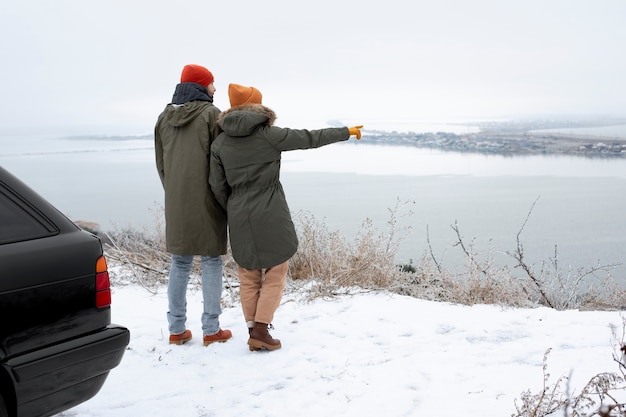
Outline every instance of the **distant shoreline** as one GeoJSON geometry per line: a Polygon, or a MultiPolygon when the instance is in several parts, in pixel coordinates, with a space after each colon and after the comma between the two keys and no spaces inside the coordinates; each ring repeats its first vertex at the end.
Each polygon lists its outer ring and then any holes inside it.
{"type": "Polygon", "coordinates": [[[486,154],[512,155],[565,155],[595,158],[626,158],[626,133],[624,137],[564,132],[568,130],[600,129],[610,126],[626,126],[625,122],[621,120],[610,125],[594,122],[570,122],[538,121],[488,122],[480,125],[478,132],[459,133],[443,132],[402,132],[370,131],[367,135],[367,142],[392,145],[415,146],[421,148],[437,149],[442,151],[467,152],[486,154]]]}
{"type": "Polygon", "coordinates": [[[511,131],[500,131],[492,129],[474,133],[457,134],[448,132],[420,133],[374,132],[370,135],[366,135],[368,143],[377,143],[391,145],[413,146],[446,151],[509,155],[563,155],[587,157],[616,158],[626,158],[626,138],[568,133],[551,132],[511,131]]]}

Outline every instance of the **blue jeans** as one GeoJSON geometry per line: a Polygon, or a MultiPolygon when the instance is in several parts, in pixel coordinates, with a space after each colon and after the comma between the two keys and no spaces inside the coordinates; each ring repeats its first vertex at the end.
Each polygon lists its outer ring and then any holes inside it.
{"type": "MultiPolygon", "coordinates": [[[[186,330],[186,312],[187,308],[186,293],[194,256],[172,255],[172,263],[169,276],[168,289],[168,296],[169,310],[167,314],[170,334],[179,334],[186,330]]],[[[222,277],[222,259],[218,256],[201,256],[202,276],[203,310],[201,319],[203,334],[210,335],[217,333],[220,327],[218,318],[221,313],[222,277]]]]}

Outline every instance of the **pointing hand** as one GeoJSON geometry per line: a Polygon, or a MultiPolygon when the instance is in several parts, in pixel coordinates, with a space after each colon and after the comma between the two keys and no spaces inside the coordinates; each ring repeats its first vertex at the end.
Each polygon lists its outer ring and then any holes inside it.
{"type": "Polygon", "coordinates": [[[356,136],[356,140],[360,140],[361,136],[361,132],[360,129],[363,128],[363,125],[360,125],[352,127],[349,128],[349,132],[350,136],[356,136]]]}

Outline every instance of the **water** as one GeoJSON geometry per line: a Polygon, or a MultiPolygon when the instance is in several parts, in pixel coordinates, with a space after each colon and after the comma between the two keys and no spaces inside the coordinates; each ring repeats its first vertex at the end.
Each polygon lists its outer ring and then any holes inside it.
{"type": "Polygon", "coordinates": [[[27,183],[73,220],[93,221],[99,223],[104,230],[129,227],[155,227],[153,212],[163,203],[163,192],[154,162],[154,148],[152,139],[127,137],[121,140],[119,136],[107,137],[76,137],[66,138],[46,137],[38,136],[20,137],[18,141],[11,137],[0,137],[0,164],[27,183]]]}
{"type": "MultiPolygon", "coordinates": [[[[408,202],[402,209],[413,213],[399,222],[400,227],[412,227],[411,232],[403,243],[398,256],[400,260],[417,259],[432,248],[434,254],[444,265],[458,268],[462,258],[460,249],[453,246],[458,240],[451,226],[457,224],[467,246],[474,238],[477,248],[491,248],[503,252],[514,252],[518,231],[528,260],[535,264],[554,257],[556,251],[561,265],[577,268],[620,263],[626,263],[625,237],[626,221],[623,210],[626,205],[626,160],[604,160],[557,156],[506,157],[494,155],[459,154],[400,147],[361,146],[352,144],[321,148],[307,158],[294,152],[285,154],[283,182],[293,210],[309,210],[327,221],[332,228],[341,230],[351,237],[355,235],[362,219],[369,217],[383,230],[397,201],[408,202]]],[[[499,263],[510,265],[513,258],[502,252],[496,259],[499,263]]],[[[624,266],[614,270],[626,278],[624,266]]]]}
{"type": "MultiPolygon", "coordinates": [[[[535,265],[554,256],[556,247],[561,266],[571,265],[574,269],[609,264],[626,263],[626,218],[623,214],[626,202],[626,159],[590,159],[560,156],[530,156],[508,157],[494,155],[462,154],[393,146],[378,146],[352,141],[312,150],[284,153],[282,179],[292,212],[309,211],[330,230],[339,230],[349,239],[354,239],[365,218],[371,218],[377,230],[386,232],[391,211],[400,203],[397,231],[404,237],[398,255],[398,262],[417,261],[425,251],[431,250],[443,265],[454,270],[462,267],[460,248],[454,246],[456,235],[451,227],[456,221],[466,245],[472,242],[484,253],[490,247],[497,251],[496,261],[505,264],[512,262],[507,252],[515,251],[517,234],[520,230],[527,260],[535,265]]],[[[152,139],[143,137],[99,137],[65,138],[34,136],[18,138],[0,136],[0,164],[20,177],[72,219],[98,222],[106,230],[126,228],[153,229],[163,200],[163,192],[155,167],[152,139]]],[[[617,278],[626,283],[626,266],[614,268],[617,278]]]]}

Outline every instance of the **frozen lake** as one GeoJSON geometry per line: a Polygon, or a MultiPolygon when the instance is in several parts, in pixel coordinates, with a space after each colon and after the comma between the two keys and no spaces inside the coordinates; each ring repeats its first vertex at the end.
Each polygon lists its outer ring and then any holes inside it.
{"type": "MultiPolygon", "coordinates": [[[[330,230],[340,230],[349,240],[354,237],[365,219],[372,219],[377,230],[386,231],[391,209],[401,202],[399,228],[407,231],[398,254],[399,263],[419,259],[428,248],[426,234],[427,227],[434,254],[448,267],[458,264],[459,249],[452,246],[457,239],[450,225],[457,222],[467,244],[474,238],[477,248],[491,247],[503,251],[514,251],[517,234],[535,201],[535,206],[521,236],[529,261],[549,260],[557,246],[561,264],[576,268],[602,264],[626,263],[626,160],[552,156],[527,156],[511,157],[445,152],[406,147],[369,145],[364,141],[326,146],[317,150],[284,152],[282,180],[292,212],[309,211],[330,230]]],[[[153,229],[163,200],[163,193],[155,167],[152,140],[144,137],[60,138],[34,136],[19,139],[0,137],[0,164],[17,175],[48,199],[72,219],[97,222],[106,230],[129,227],[153,229]]],[[[621,266],[615,270],[626,281],[625,267],[621,266]]]]}

